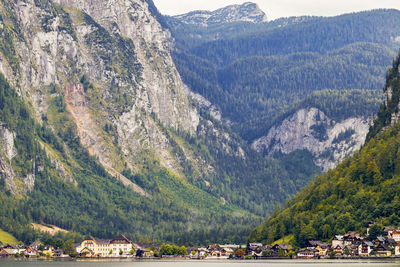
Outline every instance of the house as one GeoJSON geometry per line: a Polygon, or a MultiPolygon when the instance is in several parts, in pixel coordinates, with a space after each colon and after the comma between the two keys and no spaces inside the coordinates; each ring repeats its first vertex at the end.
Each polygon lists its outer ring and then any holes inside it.
{"type": "Polygon", "coordinates": [[[280,244],[275,244],[272,248],[272,252],[273,256],[279,256],[279,254],[284,253],[282,254],[286,255],[291,247],[290,244],[284,243],[278,243],[280,244]]]}
{"type": "Polygon", "coordinates": [[[45,245],[41,251],[41,255],[42,254],[46,256],[52,256],[50,257],[54,256],[54,251],[55,251],[53,247],[48,245],[46,247],[45,245]]]}
{"type": "Polygon", "coordinates": [[[198,257],[201,258],[206,258],[210,253],[210,251],[206,248],[198,248],[197,251],[198,257]]]}
{"type": "Polygon", "coordinates": [[[29,248],[33,251],[38,251],[40,246],[43,244],[39,241],[37,240],[35,241],[30,245],[29,244],[29,248]]]}
{"type": "Polygon", "coordinates": [[[234,250],[232,248],[226,247],[228,248],[222,248],[220,252],[221,252],[221,257],[229,257],[229,256],[234,254],[234,250]]]}
{"type": "Polygon", "coordinates": [[[370,256],[370,255],[374,248],[374,244],[372,242],[364,240],[359,246],[358,249],[358,255],[362,257],[365,257],[370,256]]]}
{"type": "Polygon", "coordinates": [[[325,243],[320,243],[320,244],[315,247],[315,248],[318,252],[318,254],[320,257],[324,257],[328,255],[329,247],[329,245],[325,243]]]}
{"type": "Polygon", "coordinates": [[[383,243],[379,243],[381,244],[377,244],[379,245],[375,247],[376,255],[382,257],[390,257],[392,255],[392,251],[391,251],[390,247],[383,243]]]}
{"type": "Polygon", "coordinates": [[[354,257],[358,256],[358,249],[359,243],[356,243],[349,246],[346,246],[344,254],[349,256],[354,257]]]}
{"type": "Polygon", "coordinates": [[[0,258],[7,258],[11,256],[15,255],[15,253],[9,249],[2,248],[1,250],[0,248],[0,258]]]}
{"type": "Polygon", "coordinates": [[[392,237],[396,242],[400,242],[400,231],[398,230],[394,230],[392,233],[392,237]]]}
{"type": "Polygon", "coordinates": [[[258,257],[262,257],[262,251],[264,250],[264,246],[260,243],[249,243],[247,246],[246,250],[246,254],[248,255],[252,255],[256,258],[258,257]]]}
{"type": "Polygon", "coordinates": [[[35,251],[34,247],[29,246],[29,247],[26,248],[25,255],[26,258],[35,258],[37,256],[38,252],[37,248],[35,251]]]}
{"type": "Polygon", "coordinates": [[[132,245],[132,241],[124,235],[122,234],[120,234],[120,235],[114,238],[109,242],[110,246],[110,249],[113,251],[112,256],[120,256],[125,255],[125,256],[129,255],[133,247],[132,245]]]}
{"type": "Polygon", "coordinates": [[[81,244],[82,243],[74,243],[74,247],[76,252],[77,252],[79,255],[82,249],[81,244]]]}
{"type": "Polygon", "coordinates": [[[14,245],[8,245],[10,244],[3,246],[3,249],[5,249],[12,255],[16,255],[14,254],[20,253],[20,248],[18,246],[14,245]]]}
{"type": "Polygon", "coordinates": [[[400,256],[400,245],[398,242],[395,246],[395,256],[400,256]]]}
{"type": "Polygon", "coordinates": [[[380,244],[387,244],[387,240],[386,238],[382,236],[378,236],[374,241],[375,246],[378,246],[380,244]]]}
{"type": "Polygon", "coordinates": [[[247,254],[252,254],[250,253],[256,251],[258,252],[262,251],[263,244],[261,243],[249,243],[247,246],[246,250],[247,254]]]}
{"type": "Polygon", "coordinates": [[[345,255],[344,254],[346,246],[343,244],[337,244],[336,246],[332,246],[332,250],[334,251],[337,256],[345,255]]]}
{"type": "MultiPolygon", "coordinates": [[[[76,247],[78,253],[82,253],[82,250],[86,248],[93,252],[95,257],[115,257],[128,256],[133,247],[133,242],[124,235],[122,234],[110,240],[106,239],[100,239],[89,237],[82,241],[81,245],[76,247]]],[[[85,250],[86,255],[88,250],[85,250]]]]}
{"type": "Polygon", "coordinates": [[[81,257],[89,258],[91,257],[95,257],[95,255],[94,251],[86,247],[85,247],[79,251],[81,252],[79,253],[81,257]]]}
{"type": "Polygon", "coordinates": [[[332,248],[336,248],[339,245],[343,245],[344,243],[344,236],[340,235],[335,235],[335,237],[333,239],[331,244],[332,248]]]}
{"type": "Polygon", "coordinates": [[[343,244],[346,246],[350,246],[354,244],[358,244],[361,243],[362,239],[363,239],[359,233],[355,232],[350,232],[352,233],[348,233],[343,236],[343,244]]]}
{"type": "Polygon", "coordinates": [[[68,254],[67,256],[62,248],[61,248],[59,248],[55,250],[54,253],[54,257],[61,258],[66,258],[70,256],[68,254]]]}
{"type": "Polygon", "coordinates": [[[392,238],[392,234],[396,229],[392,226],[388,226],[386,227],[385,227],[383,231],[383,235],[388,239],[392,238]]]}
{"type": "Polygon", "coordinates": [[[318,251],[318,250],[311,248],[307,248],[303,249],[300,249],[298,253],[297,252],[297,257],[300,258],[306,258],[310,259],[315,257],[318,256],[319,256],[318,251]]]}
{"type": "Polygon", "coordinates": [[[221,252],[219,250],[215,249],[216,250],[211,250],[210,252],[210,256],[213,257],[220,257],[221,256],[221,252]]]}

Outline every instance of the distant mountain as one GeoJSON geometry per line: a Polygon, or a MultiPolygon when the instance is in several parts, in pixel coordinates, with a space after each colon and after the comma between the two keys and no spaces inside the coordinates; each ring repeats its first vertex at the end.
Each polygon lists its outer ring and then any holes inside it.
{"type": "MultiPolygon", "coordinates": [[[[374,10],[331,17],[306,17],[284,18],[262,24],[246,23],[222,23],[212,27],[205,27],[200,24],[196,25],[180,24],[167,19],[176,42],[173,58],[185,84],[192,90],[202,95],[221,111],[222,120],[227,121],[233,130],[249,143],[262,139],[277,140],[292,147],[291,149],[278,146],[254,146],[267,155],[277,152],[287,153],[295,148],[308,148],[295,145],[290,141],[282,138],[287,133],[278,131],[283,122],[291,120],[292,115],[305,109],[316,108],[323,112],[329,112],[333,124],[326,127],[327,132],[349,119],[363,122],[359,129],[362,133],[363,138],[354,143],[349,139],[349,151],[354,151],[365,140],[365,127],[368,127],[368,117],[376,113],[383,98],[378,91],[384,84],[384,75],[398,49],[400,32],[397,26],[400,22],[400,10],[374,10]],[[340,103],[334,101],[328,105],[323,104],[324,100],[320,98],[311,105],[303,106],[297,104],[302,103],[316,92],[320,92],[336,94],[338,91],[371,90],[373,101],[364,101],[364,98],[352,98],[340,103]],[[363,109],[359,109],[357,114],[348,112],[366,102],[363,109]],[[273,127],[275,136],[271,136],[273,127]],[[346,109],[340,108],[345,103],[346,109]]],[[[310,152],[316,155],[323,155],[325,159],[316,156],[315,160],[324,170],[335,165],[340,157],[321,143],[315,142],[310,152]]],[[[294,124],[291,134],[302,126],[294,124]]],[[[307,139],[302,139],[298,142],[306,143],[307,139]]]]}
{"type": "Polygon", "coordinates": [[[205,26],[210,26],[218,24],[229,23],[242,22],[261,23],[268,22],[267,17],[265,13],[254,3],[247,2],[241,5],[232,5],[213,11],[194,11],[186,14],[174,16],[172,17],[186,24],[191,24],[205,26]]]}
{"type": "Polygon", "coordinates": [[[398,106],[400,99],[400,54],[388,72],[384,89],[385,95],[385,103],[381,107],[373,126],[368,134],[369,139],[360,152],[345,160],[334,169],[319,177],[303,190],[281,210],[277,212],[263,224],[253,230],[249,238],[251,242],[257,241],[265,243],[270,243],[285,236],[294,235],[294,245],[305,246],[309,240],[328,240],[337,234],[343,234],[353,230],[364,234],[368,222],[374,221],[379,226],[400,226],[399,198],[400,186],[400,127],[399,120],[400,116],[398,106]]]}

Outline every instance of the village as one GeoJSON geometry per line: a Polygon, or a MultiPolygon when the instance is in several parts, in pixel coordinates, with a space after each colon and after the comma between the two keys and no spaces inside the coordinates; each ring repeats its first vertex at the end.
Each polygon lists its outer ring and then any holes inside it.
{"type": "Polygon", "coordinates": [[[145,259],[168,258],[195,259],[264,259],[283,258],[306,259],[347,258],[400,257],[400,231],[390,226],[384,228],[382,235],[372,238],[368,235],[370,228],[367,229],[367,238],[355,232],[348,233],[343,235],[335,235],[329,243],[315,240],[310,240],[307,247],[298,249],[293,248],[289,243],[279,243],[272,245],[264,245],[261,243],[249,243],[244,245],[228,244],[213,244],[206,247],[189,247],[164,244],[158,246],[132,242],[129,238],[122,234],[112,239],[99,239],[91,237],[87,237],[80,243],[72,244],[69,250],[44,244],[38,241],[33,242],[30,246],[18,245],[4,245],[0,246],[0,258],[25,258],[30,259],[45,258],[58,259],[79,258],[102,259],[112,258],[127,259],[145,259]]]}

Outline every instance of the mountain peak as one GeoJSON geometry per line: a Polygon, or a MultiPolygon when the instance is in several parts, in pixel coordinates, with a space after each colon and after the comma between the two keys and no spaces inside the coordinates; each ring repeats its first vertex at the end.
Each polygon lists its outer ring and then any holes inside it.
{"type": "Polygon", "coordinates": [[[227,23],[240,22],[245,22],[260,23],[267,22],[267,17],[265,13],[261,10],[257,4],[251,2],[247,2],[240,5],[230,5],[226,7],[218,9],[214,11],[195,11],[180,15],[174,16],[174,18],[178,19],[183,22],[187,24],[199,24],[205,26],[209,26],[215,24],[227,23]]]}

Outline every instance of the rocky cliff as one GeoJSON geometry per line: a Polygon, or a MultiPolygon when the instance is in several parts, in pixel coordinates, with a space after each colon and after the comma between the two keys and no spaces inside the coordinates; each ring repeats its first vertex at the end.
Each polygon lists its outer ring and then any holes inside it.
{"type": "Polygon", "coordinates": [[[267,17],[265,13],[259,8],[257,4],[249,2],[247,2],[240,5],[232,5],[213,11],[194,11],[186,14],[174,16],[174,18],[184,23],[189,24],[207,26],[226,23],[243,22],[259,23],[268,22],[267,17]]]}
{"type": "MultiPolygon", "coordinates": [[[[0,67],[10,82],[19,88],[28,101],[33,103],[32,107],[38,119],[47,118],[51,121],[54,117],[50,108],[52,100],[58,96],[65,97],[68,112],[72,115],[82,144],[87,147],[91,155],[97,157],[105,168],[115,176],[122,177],[119,173],[125,164],[134,169],[136,154],[145,149],[153,149],[159,151],[160,159],[163,165],[174,170],[174,159],[170,152],[169,140],[160,129],[160,125],[191,134],[195,134],[199,121],[199,114],[191,104],[183,89],[183,84],[169,54],[170,43],[168,31],[163,30],[160,24],[150,11],[148,3],[144,1],[76,1],[72,0],[36,1],[2,2],[2,12],[12,12],[13,28],[18,30],[21,38],[13,38],[13,48],[15,52],[14,67],[3,54],[0,67]],[[103,131],[106,124],[108,129],[114,129],[111,135],[103,131]]],[[[3,32],[8,31],[7,21],[3,20],[3,32]]]]}
{"type": "Polygon", "coordinates": [[[360,149],[364,142],[369,129],[368,119],[360,117],[354,118],[349,118],[340,122],[336,122],[328,117],[320,110],[316,108],[308,108],[299,110],[289,117],[285,119],[280,123],[269,130],[267,135],[258,139],[253,142],[252,147],[259,152],[263,152],[271,156],[277,153],[281,153],[288,154],[297,150],[308,150],[313,154],[315,163],[324,171],[334,168],[342,160],[360,149]]]}

